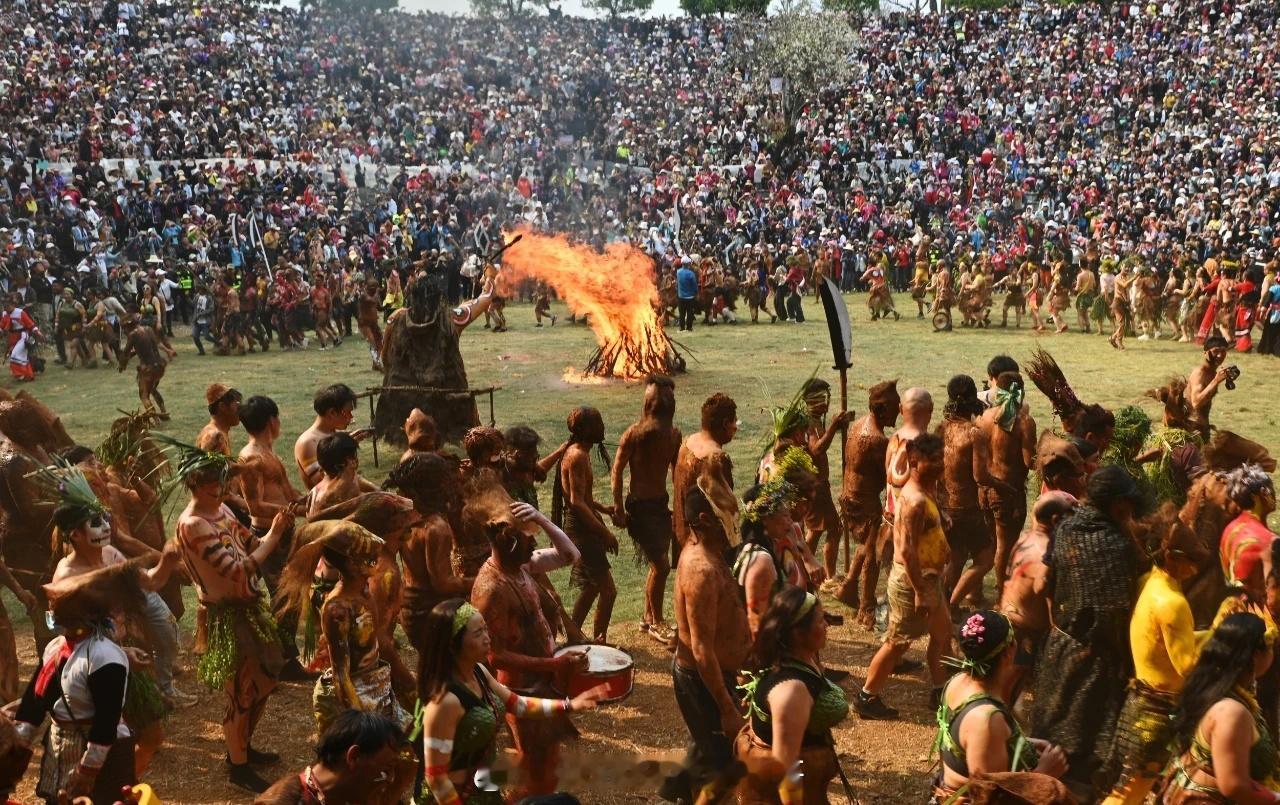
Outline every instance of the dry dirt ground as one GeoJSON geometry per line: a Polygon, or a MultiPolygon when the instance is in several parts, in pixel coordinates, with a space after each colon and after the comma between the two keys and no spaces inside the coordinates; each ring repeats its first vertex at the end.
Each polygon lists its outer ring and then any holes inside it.
{"type": "MultiPolygon", "coordinates": [[[[655,791],[662,766],[679,760],[687,734],[674,704],[669,671],[670,654],[639,632],[634,621],[614,624],[610,638],[633,655],[637,669],[634,691],[628,699],[573,718],[583,736],[567,748],[561,786],[591,804],[658,802],[655,791]],[[660,761],[641,766],[642,759],[660,761]]],[[[923,672],[892,679],[885,699],[902,710],[902,722],[863,722],[853,715],[834,731],[840,758],[858,801],[869,803],[921,802],[929,787],[933,713],[927,710],[928,685],[923,672]]],[[[220,726],[221,695],[202,688],[189,671],[178,680],[182,689],[199,695],[197,705],[171,714],[166,722],[167,738],[146,777],[163,803],[247,803],[252,798],[225,782],[220,726]]],[[[284,683],[273,695],[254,745],[279,752],[283,761],[262,773],[270,779],[301,768],[311,759],[314,731],[310,708],[311,683],[284,683]]],[[[848,692],[855,691],[877,646],[873,637],[852,624],[833,628],[824,660],[830,667],[848,669],[852,675],[842,683],[848,692]]],[[[24,680],[32,673],[36,653],[30,635],[21,635],[19,645],[24,680]]],[[[34,782],[39,753],[18,795],[18,802],[34,802],[34,782]]],[[[837,779],[829,790],[832,803],[844,803],[845,797],[837,779]]],[[[910,656],[923,661],[923,645],[913,648],[910,656]]]]}

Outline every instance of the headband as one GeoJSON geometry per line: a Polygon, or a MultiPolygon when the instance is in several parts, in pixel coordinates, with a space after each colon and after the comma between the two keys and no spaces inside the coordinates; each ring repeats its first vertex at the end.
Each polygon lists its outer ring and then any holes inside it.
{"type": "Polygon", "coordinates": [[[804,619],[815,607],[818,600],[814,594],[806,591],[804,600],[802,604],[790,621],[789,625],[794,626],[804,619]]]}
{"type": "Polygon", "coordinates": [[[472,616],[480,614],[478,610],[470,603],[464,601],[458,608],[454,614],[452,623],[451,634],[454,637],[458,636],[465,628],[472,616]]]}

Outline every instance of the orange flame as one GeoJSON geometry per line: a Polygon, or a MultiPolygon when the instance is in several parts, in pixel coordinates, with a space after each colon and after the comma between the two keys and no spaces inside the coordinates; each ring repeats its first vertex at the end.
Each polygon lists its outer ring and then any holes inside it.
{"type": "Polygon", "coordinates": [[[635,247],[620,243],[609,244],[602,253],[586,245],[572,243],[566,236],[538,234],[523,225],[507,235],[522,234],[522,239],[503,253],[498,292],[511,295],[517,283],[528,278],[545,281],[576,315],[586,315],[601,350],[588,366],[589,373],[626,378],[642,377],[650,372],[677,371],[683,364],[666,335],[656,309],[659,299],[653,260],[635,247]]]}

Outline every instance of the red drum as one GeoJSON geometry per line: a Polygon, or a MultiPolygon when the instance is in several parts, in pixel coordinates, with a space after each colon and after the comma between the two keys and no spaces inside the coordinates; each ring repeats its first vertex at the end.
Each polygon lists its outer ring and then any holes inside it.
{"type": "Polygon", "coordinates": [[[565,684],[567,696],[571,698],[602,685],[607,686],[607,692],[599,703],[617,702],[625,698],[632,692],[635,672],[633,659],[628,653],[615,647],[593,644],[566,646],[556,651],[555,656],[559,657],[571,651],[580,651],[586,653],[589,667],[586,671],[572,670],[568,672],[565,684]]]}

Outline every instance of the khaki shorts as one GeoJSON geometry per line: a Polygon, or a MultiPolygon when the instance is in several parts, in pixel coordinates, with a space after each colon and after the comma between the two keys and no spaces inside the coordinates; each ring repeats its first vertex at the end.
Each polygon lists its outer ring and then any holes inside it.
{"type": "MultiPolygon", "coordinates": [[[[889,575],[887,593],[889,605],[889,616],[885,642],[898,646],[905,646],[929,633],[929,619],[927,613],[916,609],[915,603],[915,590],[911,585],[904,565],[895,562],[889,575]]],[[[932,607],[946,606],[942,590],[941,574],[925,575],[926,594],[932,607]]]]}

